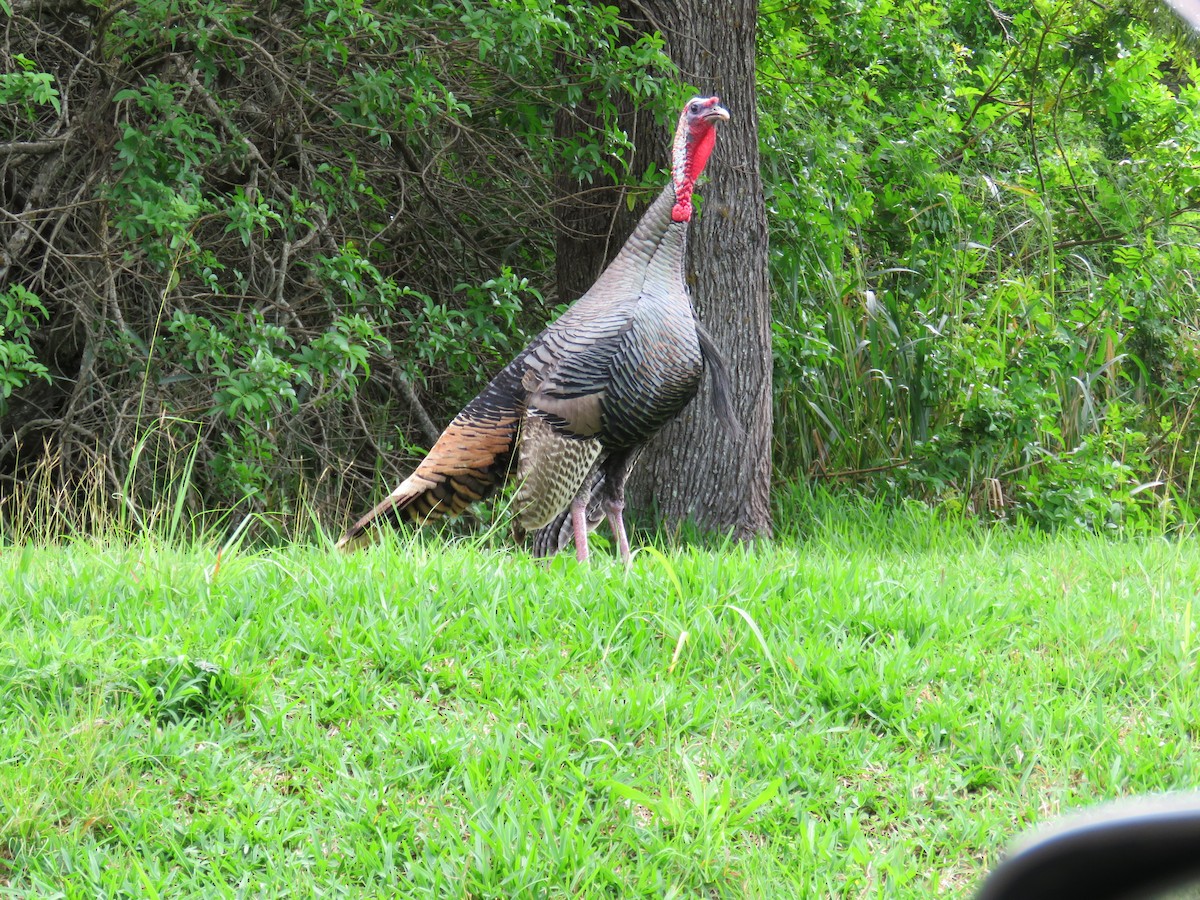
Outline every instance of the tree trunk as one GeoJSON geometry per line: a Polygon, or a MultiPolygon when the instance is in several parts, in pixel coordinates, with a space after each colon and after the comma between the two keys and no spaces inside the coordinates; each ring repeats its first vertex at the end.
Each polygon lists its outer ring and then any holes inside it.
{"type": "MultiPolygon", "coordinates": [[[[715,151],[697,193],[703,197],[689,234],[688,281],[699,317],[727,358],[731,369],[734,405],[746,434],[736,440],[717,424],[707,381],[696,400],[648,445],[635,468],[626,495],[635,519],[653,510],[670,524],[691,520],[710,531],[731,532],[740,538],[770,534],[772,370],[766,215],[759,165],[755,84],[755,35],[757,0],[621,0],[622,15],[638,29],[656,29],[666,37],[668,52],[682,74],[703,95],[719,94],[732,119],[720,127],[715,151]]],[[[642,210],[627,215],[616,188],[606,195],[598,190],[588,212],[566,222],[559,242],[561,299],[575,299],[622,244],[642,210]],[[596,210],[601,202],[609,203],[608,215],[596,210]]],[[[636,122],[639,159],[668,159],[668,129],[644,112],[636,122]]]]}

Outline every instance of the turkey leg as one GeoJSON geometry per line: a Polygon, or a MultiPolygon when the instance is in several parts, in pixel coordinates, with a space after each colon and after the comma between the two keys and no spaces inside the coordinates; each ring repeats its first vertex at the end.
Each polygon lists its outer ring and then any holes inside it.
{"type": "Polygon", "coordinates": [[[621,559],[627,568],[631,562],[631,557],[629,543],[623,521],[624,500],[617,498],[610,498],[605,501],[605,510],[610,528],[618,543],[618,547],[621,559]]]}
{"type": "Polygon", "coordinates": [[[588,532],[587,521],[587,513],[588,497],[582,492],[571,501],[571,516],[576,550],[577,562],[587,562],[589,556],[587,536],[588,532]]]}

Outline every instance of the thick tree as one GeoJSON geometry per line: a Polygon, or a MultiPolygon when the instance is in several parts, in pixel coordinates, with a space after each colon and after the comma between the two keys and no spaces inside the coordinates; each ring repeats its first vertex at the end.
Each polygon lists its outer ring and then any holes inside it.
{"type": "MultiPolygon", "coordinates": [[[[755,39],[757,1],[729,0],[722,2],[641,0],[621,3],[623,17],[637,33],[660,32],[681,78],[703,94],[719,94],[733,118],[722,128],[690,239],[688,279],[700,318],[730,362],[736,409],[745,434],[730,435],[718,425],[706,390],[645,449],[630,482],[629,505],[635,514],[648,512],[655,503],[661,519],[673,523],[691,520],[710,530],[734,532],[740,538],[771,532],[769,494],[771,469],[772,375],[767,229],[757,138],[755,39]]],[[[558,284],[563,299],[579,295],[621,246],[644,206],[628,207],[621,187],[593,188],[563,180],[565,203],[558,247],[558,284]]],[[[635,143],[634,172],[667,155],[668,129],[646,109],[629,112],[629,130],[635,143]]],[[[577,118],[562,126],[579,127],[577,118]]]]}

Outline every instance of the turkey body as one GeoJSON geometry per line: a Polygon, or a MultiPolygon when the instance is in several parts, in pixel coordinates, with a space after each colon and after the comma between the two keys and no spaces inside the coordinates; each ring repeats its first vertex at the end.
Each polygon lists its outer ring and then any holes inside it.
{"type": "Polygon", "coordinates": [[[586,533],[607,514],[625,560],[629,555],[622,517],[624,482],[640,448],[687,405],[697,393],[707,364],[712,368],[718,410],[728,416],[728,381],[722,359],[698,324],[684,279],[692,187],[711,150],[716,121],[729,118],[716,97],[691,100],[679,120],[673,181],[656,198],[618,254],[590,289],[541,333],[457,415],[416,470],[391,495],[349,529],[338,546],[354,546],[377,521],[403,519],[418,523],[460,513],[470,503],[487,498],[512,475],[518,484],[513,503],[515,531],[535,533],[534,552],[556,553],[573,534],[579,559],[587,557],[586,533]]]}

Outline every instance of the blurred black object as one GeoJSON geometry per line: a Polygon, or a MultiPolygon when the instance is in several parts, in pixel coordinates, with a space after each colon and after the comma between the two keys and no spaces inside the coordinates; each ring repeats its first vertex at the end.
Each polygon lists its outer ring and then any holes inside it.
{"type": "Polygon", "coordinates": [[[1108,804],[1064,821],[1019,842],[1012,853],[988,876],[977,896],[978,900],[1061,900],[1065,898],[1088,898],[1092,900],[1129,900],[1161,896],[1191,879],[1200,879],[1200,792],[1141,798],[1108,804]]]}

